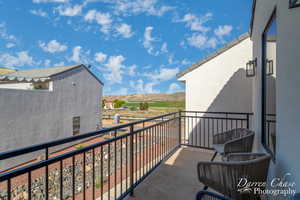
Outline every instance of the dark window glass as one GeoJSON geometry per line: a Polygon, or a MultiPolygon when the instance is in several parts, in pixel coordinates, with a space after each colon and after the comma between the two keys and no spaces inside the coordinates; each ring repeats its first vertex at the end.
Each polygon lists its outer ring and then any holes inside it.
{"type": "Polygon", "coordinates": [[[263,106],[262,110],[263,115],[262,140],[265,147],[273,156],[275,159],[276,145],[276,66],[276,50],[277,38],[276,17],[274,13],[263,35],[263,62],[262,73],[263,77],[262,78],[263,90],[262,94],[263,100],[263,106]]]}
{"type": "Polygon", "coordinates": [[[73,135],[79,134],[80,132],[80,118],[78,115],[77,117],[73,117],[73,135]]]}

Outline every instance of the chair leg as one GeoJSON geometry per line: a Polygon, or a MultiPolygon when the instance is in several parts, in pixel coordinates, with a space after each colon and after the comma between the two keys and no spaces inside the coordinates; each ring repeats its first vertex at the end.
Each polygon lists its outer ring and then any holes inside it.
{"type": "Polygon", "coordinates": [[[217,154],[217,151],[216,151],[210,161],[214,161],[215,158],[217,154]]]}

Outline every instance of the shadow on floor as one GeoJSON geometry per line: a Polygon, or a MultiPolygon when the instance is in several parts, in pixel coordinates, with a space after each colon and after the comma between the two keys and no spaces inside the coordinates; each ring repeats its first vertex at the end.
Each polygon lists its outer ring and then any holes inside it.
{"type": "Polygon", "coordinates": [[[209,161],[212,156],[214,152],[212,151],[193,148],[187,148],[183,147],[178,150],[167,160],[162,164],[151,174],[136,188],[134,193],[134,197],[127,197],[126,200],[186,200],[195,199],[196,193],[204,187],[198,180],[196,167],[198,161],[209,161]]]}

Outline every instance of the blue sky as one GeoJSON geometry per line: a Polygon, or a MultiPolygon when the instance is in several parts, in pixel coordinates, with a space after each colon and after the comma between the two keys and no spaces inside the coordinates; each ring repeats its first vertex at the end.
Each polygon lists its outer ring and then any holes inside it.
{"type": "Polygon", "coordinates": [[[105,83],[104,94],[124,95],[138,93],[172,93],[184,90],[184,85],[176,80],[175,75],[181,70],[187,67],[221,47],[227,42],[248,31],[251,11],[251,0],[219,0],[215,1],[209,0],[149,0],[0,0],[0,67],[24,69],[65,65],[80,63],[91,65],[91,70],[105,83]]]}

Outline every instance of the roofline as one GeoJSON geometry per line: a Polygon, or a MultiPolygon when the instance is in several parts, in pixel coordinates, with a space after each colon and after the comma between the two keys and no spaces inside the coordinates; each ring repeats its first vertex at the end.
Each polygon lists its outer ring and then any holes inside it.
{"type": "Polygon", "coordinates": [[[91,71],[88,67],[83,64],[80,65],[82,66],[96,79],[103,87],[104,85],[104,83],[91,71]]]}
{"type": "Polygon", "coordinates": [[[258,1],[254,0],[252,2],[252,11],[250,25],[249,34],[250,32],[250,39],[252,37],[252,33],[254,22],[254,16],[256,8],[256,2],[258,1]]]}
{"type": "Polygon", "coordinates": [[[53,74],[50,76],[48,77],[51,77],[64,73],[72,70],[77,68],[81,67],[82,64],[77,64],[79,65],[73,65],[75,66],[71,68],[64,71],[63,71],[53,74]]]}
{"type": "Polygon", "coordinates": [[[223,53],[229,49],[233,47],[246,39],[250,37],[249,33],[247,32],[243,34],[239,36],[239,37],[228,43],[223,47],[219,49],[215,52],[207,56],[203,59],[199,61],[191,66],[183,70],[176,75],[177,78],[181,78],[181,77],[199,67],[209,61],[213,59],[219,55],[223,53]]]}
{"type": "Polygon", "coordinates": [[[73,68],[57,73],[50,76],[51,77],[61,74],[66,72],[71,71],[80,67],[82,67],[86,69],[103,87],[104,85],[104,83],[92,72],[91,71],[88,67],[83,64],[78,64],[78,65],[73,67],[73,68]]]}

